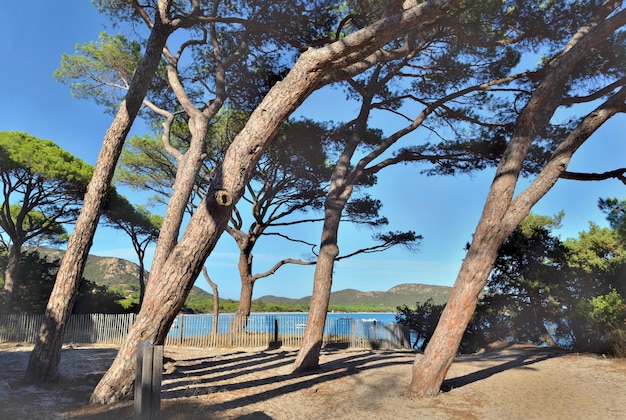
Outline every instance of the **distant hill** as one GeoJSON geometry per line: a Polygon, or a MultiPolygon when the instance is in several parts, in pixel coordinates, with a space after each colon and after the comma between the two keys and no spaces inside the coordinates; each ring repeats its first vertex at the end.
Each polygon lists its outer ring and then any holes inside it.
{"type": "MultiPolygon", "coordinates": [[[[139,283],[138,276],[139,268],[138,264],[124,259],[112,257],[102,257],[89,254],[83,276],[86,279],[99,285],[104,286],[118,290],[125,295],[135,292],[139,292],[139,283]]],[[[37,251],[42,255],[52,258],[62,258],[65,251],[61,250],[44,247],[36,247],[37,251]]],[[[212,295],[201,289],[194,286],[189,296],[201,298],[205,297],[210,299],[212,295]]]]}
{"type": "MultiPolygon", "coordinates": [[[[378,305],[384,307],[389,307],[394,308],[405,304],[412,308],[418,302],[424,303],[427,299],[432,298],[435,304],[442,304],[446,302],[451,291],[451,287],[445,286],[438,286],[415,283],[407,283],[398,285],[386,291],[373,291],[365,292],[354,289],[345,289],[331,293],[330,305],[359,306],[373,306],[378,305]]],[[[268,295],[256,300],[267,303],[290,304],[310,304],[310,296],[298,299],[293,299],[268,295]]]]}
{"type": "MultiPolygon", "coordinates": [[[[383,308],[392,309],[405,304],[413,308],[417,302],[424,303],[427,299],[432,298],[435,304],[446,303],[452,287],[430,285],[415,283],[407,283],[398,285],[386,291],[362,291],[354,289],[345,289],[331,293],[330,305],[355,307],[362,306],[372,307],[379,306],[383,308]]],[[[83,277],[97,284],[118,290],[125,295],[139,291],[138,273],[139,267],[136,263],[120,258],[89,255],[87,261],[83,277]]],[[[263,302],[269,304],[295,304],[306,305],[310,304],[311,297],[291,298],[267,295],[254,300],[257,302],[263,302]]],[[[43,247],[37,247],[38,252],[42,255],[60,259],[65,251],[43,247]]],[[[194,286],[190,294],[193,299],[212,299],[212,294],[194,286]]]]}

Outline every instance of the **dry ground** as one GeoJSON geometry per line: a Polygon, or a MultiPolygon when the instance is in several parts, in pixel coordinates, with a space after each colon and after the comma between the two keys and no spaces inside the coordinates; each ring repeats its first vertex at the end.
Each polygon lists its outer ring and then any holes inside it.
{"type": "MultiPolygon", "coordinates": [[[[516,346],[487,353],[460,356],[451,368],[442,393],[436,398],[413,400],[404,395],[415,353],[408,351],[331,350],[321,353],[321,370],[309,375],[292,375],[290,369],[297,351],[290,349],[267,350],[260,349],[211,349],[167,347],[164,354],[176,362],[165,363],[162,390],[162,419],[377,419],[626,419],[626,360],[609,359],[594,355],[570,354],[529,346],[516,346]]],[[[32,346],[5,343],[0,345],[0,420],[38,419],[124,419],[133,417],[132,401],[109,407],[91,407],[87,405],[89,394],[116,354],[116,348],[92,345],[73,346],[63,349],[61,367],[64,376],[60,383],[42,387],[24,386],[19,383],[32,346]]]]}

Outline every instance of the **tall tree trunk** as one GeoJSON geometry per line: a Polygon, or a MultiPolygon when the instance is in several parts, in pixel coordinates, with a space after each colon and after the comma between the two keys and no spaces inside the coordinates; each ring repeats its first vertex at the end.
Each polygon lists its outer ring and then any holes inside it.
{"type": "Polygon", "coordinates": [[[127,335],[112,365],[96,387],[91,397],[91,403],[105,404],[114,402],[126,397],[131,393],[136,365],[136,345],[138,340],[148,340],[158,344],[163,342],[172,323],[182,306],[207,257],[213,249],[229,220],[232,207],[241,196],[255,166],[272,138],[283,122],[315,88],[322,74],[314,71],[316,62],[308,59],[309,55],[305,53],[284,80],[273,87],[259,107],[254,111],[245,127],[237,136],[229,148],[222,164],[217,170],[209,192],[190,220],[180,241],[169,253],[158,270],[151,270],[144,301],[135,323],[127,335]],[[231,195],[233,201],[226,206],[220,205],[217,200],[225,194],[231,195]]]}
{"type": "Polygon", "coordinates": [[[145,295],[146,284],[145,279],[145,266],[143,260],[143,256],[139,256],[139,282],[140,290],[139,301],[139,305],[140,307],[142,303],[145,295]]]}
{"type": "Polygon", "coordinates": [[[163,344],[172,323],[183,306],[186,298],[202,268],[207,256],[214,247],[219,235],[206,233],[223,231],[229,219],[231,207],[219,205],[214,196],[209,195],[210,199],[197,209],[180,241],[162,266],[161,271],[152,271],[147,286],[145,298],[135,323],[126,336],[112,365],[98,384],[91,397],[92,403],[106,404],[115,402],[131,395],[136,365],[136,345],[141,340],[146,340],[156,344],[163,344]]]}
{"type": "Polygon", "coordinates": [[[361,139],[360,135],[366,129],[371,97],[365,97],[358,117],[353,128],[353,132],[334,168],[328,193],[325,202],[325,213],[319,253],[314,274],[314,282],[309,311],[301,347],[294,362],[294,371],[299,372],[309,371],[317,369],[319,365],[319,356],[323,341],[323,337],[326,319],[332,287],[332,282],[335,260],[339,254],[338,239],[339,228],[343,211],[352,194],[354,179],[350,177],[351,161],[361,139]]]}
{"type": "Polygon", "coordinates": [[[310,49],[303,53],[291,70],[282,81],[275,84],[251,115],[247,123],[228,148],[222,165],[218,168],[209,193],[193,215],[180,241],[169,253],[157,270],[152,269],[148,283],[144,303],[133,326],[127,335],[113,364],[98,384],[91,397],[92,403],[104,404],[116,401],[131,394],[134,377],[137,340],[151,340],[156,343],[163,341],[175,317],[182,306],[205,260],[213,249],[229,220],[232,206],[241,198],[255,166],[281,125],[306,98],[323,83],[330,83],[350,77],[372,65],[378,55],[379,49],[391,40],[422,23],[430,21],[460,2],[460,0],[442,0],[418,4],[402,14],[395,15],[371,27],[347,36],[340,41],[319,49],[310,49]],[[217,204],[218,197],[222,203],[227,206],[217,204]]]}
{"type": "Polygon", "coordinates": [[[251,305],[254,285],[254,281],[251,276],[241,277],[241,287],[239,304],[235,314],[235,318],[233,327],[236,332],[242,332],[246,330],[248,318],[251,312],[251,305]]]}
{"type": "Polygon", "coordinates": [[[240,244],[238,240],[240,251],[238,267],[241,281],[241,286],[239,304],[235,314],[235,318],[233,327],[235,331],[242,332],[246,330],[248,318],[251,312],[251,308],[254,284],[255,280],[252,274],[252,256],[251,251],[253,242],[248,235],[240,244]]]}
{"type": "Polygon", "coordinates": [[[314,282],[309,311],[301,347],[294,363],[294,371],[298,372],[316,370],[319,365],[319,356],[323,341],[324,330],[329,303],[332,286],[333,273],[335,258],[339,255],[338,240],[338,233],[342,212],[352,192],[352,188],[343,186],[350,159],[345,153],[337,166],[339,172],[331,185],[325,205],[325,216],[321,239],[321,244],[314,274],[314,282]]]}
{"type": "Polygon", "coordinates": [[[314,275],[314,284],[306,326],[301,346],[294,364],[294,371],[309,371],[317,369],[319,365],[319,356],[323,341],[323,335],[332,285],[332,277],[334,261],[339,252],[336,241],[331,236],[337,231],[330,228],[326,230],[326,221],[325,224],[322,245],[319,254],[314,275]],[[328,243],[323,241],[328,238],[328,243]]]}
{"type": "Polygon", "coordinates": [[[535,91],[517,119],[516,127],[497,170],[471,245],[463,262],[448,302],[443,312],[433,336],[422,358],[417,358],[413,366],[412,379],[407,392],[415,397],[437,395],[460,344],[464,332],[471,319],[481,292],[493,267],[499,247],[521,221],[530,211],[533,205],[549,191],[566,168],[573,154],[599,127],[616,113],[625,111],[626,88],[622,88],[615,94],[584,118],[560,144],[535,180],[513,200],[513,195],[522,166],[531,144],[537,136],[537,132],[544,129],[562,100],[569,76],[589,51],[626,23],[626,11],[622,11],[604,20],[622,2],[608,2],[598,9],[590,23],[577,32],[549,69],[545,78],[535,91]]]}
{"type": "Polygon", "coordinates": [[[87,258],[118,159],[123,147],[125,139],[140,108],[158,66],[163,48],[172,30],[171,26],[162,24],[158,17],[149,38],[146,52],[135,73],[129,90],[103,140],[102,147],[95,166],[93,176],[84,198],[84,203],[60,266],[35,346],[31,354],[25,375],[25,379],[30,382],[43,382],[54,381],[59,378],[58,366],[65,328],[71,314],[75,297],[81,280],[87,258]]]}
{"type": "Polygon", "coordinates": [[[485,221],[480,226],[482,233],[477,230],[470,248],[462,264],[459,274],[440,319],[434,334],[428,344],[422,357],[417,357],[412,369],[412,378],[409,388],[409,393],[418,396],[433,396],[438,394],[446,374],[456,355],[466,328],[470,321],[477,305],[478,297],[484,286],[494,263],[500,245],[508,235],[497,227],[493,229],[493,235],[489,234],[490,228],[485,221]]]}
{"type": "Polygon", "coordinates": [[[205,266],[203,266],[202,271],[205,279],[211,288],[213,293],[213,312],[212,310],[213,321],[211,331],[211,335],[218,335],[218,325],[220,308],[219,307],[219,293],[217,284],[212,281],[205,266]]]}
{"type": "Polygon", "coordinates": [[[198,175],[202,167],[205,150],[205,140],[209,127],[209,120],[202,114],[195,113],[190,119],[189,126],[192,136],[189,148],[181,159],[179,159],[172,195],[169,200],[160,231],[150,272],[159,271],[177,242],[185,212],[198,175]]]}
{"type": "Polygon", "coordinates": [[[5,269],[5,276],[4,291],[10,302],[14,299],[18,283],[17,273],[18,271],[22,248],[22,243],[20,242],[13,241],[10,248],[7,265],[5,269]]]}

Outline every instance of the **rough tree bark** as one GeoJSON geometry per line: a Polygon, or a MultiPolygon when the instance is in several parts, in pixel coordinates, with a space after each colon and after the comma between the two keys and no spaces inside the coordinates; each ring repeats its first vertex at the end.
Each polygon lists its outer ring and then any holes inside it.
{"type": "Polygon", "coordinates": [[[17,275],[17,271],[19,267],[19,261],[21,257],[22,244],[18,242],[14,241],[11,245],[9,256],[5,270],[5,281],[3,290],[10,302],[13,299],[14,293],[16,290],[16,286],[18,282],[17,275]]]}
{"type": "Polygon", "coordinates": [[[240,254],[239,268],[241,283],[240,298],[239,305],[235,313],[235,318],[233,328],[237,331],[243,331],[246,329],[248,316],[250,315],[251,309],[251,305],[255,280],[250,272],[245,254],[240,254]],[[241,266],[245,264],[245,268],[241,266]]]}
{"type": "Polygon", "coordinates": [[[213,321],[211,331],[211,335],[217,335],[218,331],[219,311],[220,313],[219,300],[219,293],[217,284],[213,282],[208,274],[208,270],[203,265],[202,270],[205,279],[211,288],[213,293],[213,313],[212,311],[213,321]]]}
{"type": "MultiPolygon", "coordinates": [[[[209,128],[209,119],[201,114],[194,113],[190,117],[189,124],[192,134],[192,138],[188,149],[183,156],[178,158],[178,166],[172,195],[169,200],[159,236],[151,269],[151,273],[161,269],[171,250],[176,244],[189,198],[193,190],[198,174],[202,167],[205,150],[204,142],[209,128]]],[[[152,281],[152,273],[149,278],[149,282],[152,281]]]]}
{"type": "Polygon", "coordinates": [[[412,369],[412,380],[408,388],[408,394],[419,397],[437,395],[458,349],[464,332],[475,310],[479,294],[485,285],[496,258],[499,247],[526,215],[537,201],[547,193],[567,167],[572,155],[585,140],[606,121],[618,112],[624,112],[625,89],[623,88],[595,110],[586,116],[583,120],[558,147],[544,168],[528,188],[512,198],[525,157],[538,131],[544,128],[561,102],[569,76],[588,51],[626,23],[626,12],[622,11],[607,19],[608,14],[622,4],[618,1],[605,3],[597,12],[590,24],[580,29],[557,58],[519,116],[513,135],[498,167],[470,247],[461,267],[449,299],[433,336],[427,347],[423,357],[417,357],[412,369]]]}
{"type": "Polygon", "coordinates": [[[91,402],[102,404],[111,403],[131,395],[134,377],[137,340],[148,340],[158,344],[163,342],[172,323],[185,300],[207,257],[213,249],[228,222],[232,207],[240,198],[256,164],[280,126],[297,107],[316,89],[323,83],[350,77],[375,63],[381,55],[379,48],[409,29],[435,18],[457,4],[460,0],[445,1],[431,1],[419,4],[400,14],[392,16],[320,49],[310,49],[302,54],[285,79],[274,86],[251,115],[245,127],[236,137],[228,149],[222,164],[217,170],[209,192],[190,220],[181,239],[166,257],[159,270],[152,270],[147,287],[145,299],[136,321],[126,337],[111,367],[98,384],[91,397],[91,402]],[[219,191],[226,191],[233,201],[226,206],[219,204],[216,198],[219,191]],[[327,77],[335,72],[337,77],[327,77]]]}
{"type": "MultiPolygon", "coordinates": [[[[157,16],[145,53],[136,71],[130,88],[103,140],[102,147],[97,160],[92,179],[87,189],[82,209],[68,243],[67,250],[62,260],[35,346],[31,354],[25,376],[25,380],[31,382],[43,382],[54,381],[59,378],[58,366],[65,328],[71,314],[75,297],[81,280],[88,254],[119,156],[122,150],[124,142],[138,112],[160,61],[162,50],[173,28],[157,16]]],[[[164,4],[168,10],[171,0],[158,2],[164,4]]]]}
{"type": "Polygon", "coordinates": [[[352,194],[354,184],[347,180],[350,174],[351,160],[359,144],[362,131],[366,126],[368,114],[368,101],[364,100],[359,116],[355,123],[355,132],[348,141],[333,171],[329,190],[325,201],[324,218],[319,253],[313,279],[313,288],[305,330],[300,349],[294,363],[294,372],[301,372],[311,371],[317,369],[319,365],[319,356],[323,341],[324,330],[331,292],[335,259],[339,256],[338,238],[340,222],[345,207],[352,194]]]}
{"type": "Polygon", "coordinates": [[[175,317],[182,307],[191,288],[204,263],[229,221],[232,205],[224,206],[217,201],[218,191],[227,191],[235,200],[239,199],[255,165],[262,154],[267,143],[288,116],[314,88],[316,84],[315,73],[311,72],[315,60],[309,59],[310,54],[305,54],[283,81],[272,88],[263,102],[251,115],[248,123],[229,148],[222,164],[217,170],[212,185],[202,203],[196,210],[182,236],[161,265],[161,270],[152,270],[147,287],[145,299],[136,321],[126,337],[112,365],[96,387],[91,397],[91,402],[105,404],[117,401],[131,394],[135,368],[136,344],[138,340],[149,340],[156,344],[162,344],[175,317]]]}
{"type": "Polygon", "coordinates": [[[294,363],[294,370],[303,372],[317,369],[319,365],[319,358],[332,285],[334,265],[339,253],[338,242],[338,234],[341,218],[346,205],[352,194],[355,184],[365,173],[374,174],[389,165],[400,162],[393,159],[388,159],[366,170],[368,165],[392,146],[402,136],[416,129],[433,109],[428,109],[420,113],[414,122],[384,140],[372,151],[360,159],[352,169],[351,162],[355,152],[361,141],[362,134],[366,131],[368,118],[372,109],[372,102],[379,89],[383,88],[392,77],[391,73],[379,79],[380,73],[375,71],[370,83],[364,85],[354,82],[353,86],[362,96],[361,108],[358,117],[351,123],[353,131],[332,174],[331,183],[325,204],[325,215],[319,254],[314,275],[314,283],[309,313],[301,347],[294,363]]]}
{"type": "Polygon", "coordinates": [[[294,363],[294,372],[316,370],[319,364],[319,354],[322,346],[324,329],[331,291],[334,262],[339,253],[339,249],[337,245],[338,232],[342,211],[351,193],[351,188],[338,190],[331,187],[325,206],[325,216],[321,240],[321,244],[314,275],[314,285],[304,334],[301,347],[294,363]]]}

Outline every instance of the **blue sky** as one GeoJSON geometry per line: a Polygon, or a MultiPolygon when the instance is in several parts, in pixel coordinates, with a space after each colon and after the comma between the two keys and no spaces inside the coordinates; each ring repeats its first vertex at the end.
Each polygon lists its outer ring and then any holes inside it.
{"type": "MultiPolygon", "coordinates": [[[[90,164],[95,164],[103,136],[113,118],[93,103],[73,98],[68,87],[55,81],[52,75],[60,63],[61,54],[74,52],[76,45],[95,40],[103,30],[114,32],[105,26],[106,22],[87,0],[68,0],[60,2],[45,0],[29,1],[7,0],[0,2],[0,56],[4,58],[0,70],[2,85],[0,107],[0,131],[22,131],[43,139],[49,139],[90,164]]],[[[402,283],[421,283],[452,286],[464,255],[464,246],[470,239],[479,217],[491,181],[492,171],[457,177],[426,177],[419,174],[419,168],[410,165],[390,168],[380,174],[378,184],[370,193],[383,201],[383,213],[391,220],[386,230],[413,230],[425,237],[418,253],[411,253],[401,248],[342,261],[336,265],[333,290],[352,288],[364,291],[385,290],[402,283]]],[[[592,183],[561,180],[532,210],[540,214],[553,215],[564,209],[563,228],[558,232],[563,238],[574,237],[593,221],[605,227],[604,215],[597,209],[598,197],[626,197],[624,184],[614,180],[592,183]]],[[[569,167],[571,171],[599,172],[626,166],[625,119],[621,117],[611,121],[579,150],[569,167]]],[[[256,282],[254,298],[269,294],[292,297],[311,295],[313,267],[292,266],[283,268],[275,275],[256,282]]],[[[224,235],[207,263],[210,275],[220,288],[220,296],[238,299],[237,249],[231,238],[224,235]]],[[[344,102],[341,92],[325,90],[312,95],[297,113],[318,120],[336,120],[353,116],[358,106],[344,102]]],[[[99,228],[90,253],[103,256],[114,256],[137,261],[129,240],[122,232],[99,228]]],[[[306,250],[261,239],[255,257],[256,271],[265,271],[280,259],[301,257],[306,250]]],[[[367,244],[372,231],[343,225],[340,232],[340,249],[345,253],[367,244]]],[[[320,225],[300,228],[300,233],[313,242],[319,242],[320,225]]],[[[380,117],[376,122],[381,128],[390,130],[394,122],[380,117]]],[[[137,122],[131,133],[144,135],[145,129],[137,122]]],[[[123,190],[131,201],[141,203],[141,198],[123,190]]],[[[210,290],[201,277],[195,285],[210,290]]]]}

